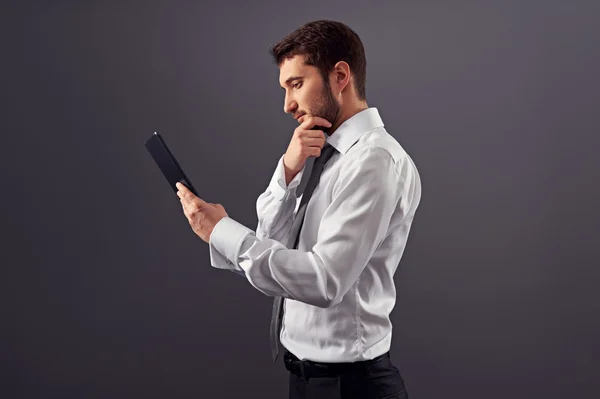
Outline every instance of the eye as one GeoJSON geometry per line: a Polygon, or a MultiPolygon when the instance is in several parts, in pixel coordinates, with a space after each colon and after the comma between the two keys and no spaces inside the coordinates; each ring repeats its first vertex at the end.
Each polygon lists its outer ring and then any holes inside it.
{"type": "Polygon", "coordinates": [[[294,89],[298,89],[302,86],[302,82],[298,82],[294,84],[293,87],[294,89]]]}

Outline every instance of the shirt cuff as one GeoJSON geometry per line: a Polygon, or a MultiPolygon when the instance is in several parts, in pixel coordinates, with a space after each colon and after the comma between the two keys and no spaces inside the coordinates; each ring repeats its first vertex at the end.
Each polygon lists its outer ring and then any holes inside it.
{"type": "Polygon", "coordinates": [[[304,172],[306,167],[306,163],[302,169],[292,180],[288,186],[286,186],[285,168],[283,161],[284,156],[282,156],[279,161],[276,169],[269,185],[269,188],[273,195],[279,200],[284,202],[289,199],[290,195],[295,195],[296,188],[300,183],[304,172]]]}
{"type": "Polygon", "coordinates": [[[234,270],[244,272],[237,262],[242,244],[249,235],[254,234],[252,230],[229,217],[224,217],[216,224],[209,238],[209,242],[211,265],[216,268],[234,270]]]}

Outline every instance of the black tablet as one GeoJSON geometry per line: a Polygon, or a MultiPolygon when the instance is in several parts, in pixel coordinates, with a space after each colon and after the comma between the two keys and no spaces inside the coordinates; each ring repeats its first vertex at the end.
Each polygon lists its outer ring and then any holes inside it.
{"type": "Polygon", "coordinates": [[[198,194],[191,182],[187,177],[174,156],[167,146],[163,138],[159,133],[155,132],[145,143],[145,145],[150,154],[174,191],[177,192],[176,182],[180,182],[186,186],[198,197],[198,194]]]}

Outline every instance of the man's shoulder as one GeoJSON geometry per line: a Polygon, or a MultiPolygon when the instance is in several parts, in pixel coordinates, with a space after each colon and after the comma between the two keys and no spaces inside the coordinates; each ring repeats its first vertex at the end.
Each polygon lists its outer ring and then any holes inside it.
{"type": "Polygon", "coordinates": [[[349,152],[349,155],[351,151],[355,157],[366,152],[387,152],[393,160],[395,164],[401,163],[409,156],[404,149],[396,139],[390,134],[387,131],[384,127],[378,127],[366,133],[349,152]]]}

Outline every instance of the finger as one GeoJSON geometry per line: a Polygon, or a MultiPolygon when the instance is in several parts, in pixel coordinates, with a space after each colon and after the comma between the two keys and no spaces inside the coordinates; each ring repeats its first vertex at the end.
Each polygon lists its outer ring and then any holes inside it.
{"type": "Polygon", "coordinates": [[[324,146],[324,141],[322,137],[320,138],[307,138],[304,140],[303,141],[304,144],[309,146],[310,147],[318,147],[320,148],[324,146]]]}
{"type": "Polygon", "coordinates": [[[319,147],[309,147],[309,154],[312,156],[316,157],[320,157],[321,153],[321,148],[319,147]]]}
{"type": "Polygon", "coordinates": [[[301,134],[304,136],[304,134],[307,138],[311,138],[326,139],[326,137],[325,133],[321,130],[307,130],[301,134]]]}
{"type": "Polygon", "coordinates": [[[184,201],[181,201],[182,208],[184,215],[188,221],[189,222],[191,223],[191,221],[188,210],[187,209],[186,205],[184,201]]]}
{"type": "Polygon", "coordinates": [[[190,190],[183,184],[177,181],[176,186],[180,191],[177,192],[177,194],[180,198],[184,198],[188,200],[189,201],[197,201],[200,206],[204,206],[208,204],[205,201],[198,197],[190,190]]]}
{"type": "Polygon", "coordinates": [[[179,183],[176,183],[178,189],[177,194],[180,199],[183,199],[188,195],[189,191],[184,186],[179,183]]]}
{"type": "Polygon", "coordinates": [[[182,194],[180,194],[180,201],[184,209],[188,212],[191,210],[192,199],[188,197],[187,198],[182,194]]]}
{"type": "Polygon", "coordinates": [[[306,129],[310,129],[315,126],[331,127],[332,125],[330,122],[325,119],[321,117],[315,116],[311,116],[307,117],[303,117],[300,119],[304,118],[302,123],[301,124],[302,128],[306,129]]]}
{"type": "Polygon", "coordinates": [[[194,195],[192,191],[184,184],[180,182],[177,182],[175,187],[185,195],[194,195]]]}

